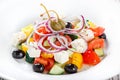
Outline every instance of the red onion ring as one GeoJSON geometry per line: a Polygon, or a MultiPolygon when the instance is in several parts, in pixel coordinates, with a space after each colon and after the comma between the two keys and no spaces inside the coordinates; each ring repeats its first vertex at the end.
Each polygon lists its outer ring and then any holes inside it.
{"type": "Polygon", "coordinates": [[[45,46],[44,48],[42,44],[44,40],[46,37],[45,35],[44,37],[40,38],[39,42],[38,43],[38,48],[42,51],[49,53],[55,53],[61,51],[61,49],[51,50],[45,48],[45,46]]]}
{"type": "Polygon", "coordinates": [[[57,36],[58,41],[65,47],[68,48],[68,42],[67,39],[64,36],[60,36],[59,34],[57,36]],[[64,43],[63,42],[64,41],[64,43]],[[65,44],[64,44],[65,43],[65,44]]]}
{"type": "MultiPolygon", "coordinates": [[[[57,49],[60,49],[63,50],[67,48],[64,46],[59,46],[55,45],[53,41],[52,42],[52,38],[57,38],[58,40],[57,36],[49,36],[48,39],[47,39],[49,44],[53,47],[57,49]]],[[[65,44],[64,45],[68,46],[68,42],[66,40],[68,39],[64,39],[66,38],[62,36],[58,36],[63,40],[64,40],[65,44]]]]}
{"type": "Polygon", "coordinates": [[[67,32],[70,33],[68,32],[73,33],[71,31],[75,32],[73,31],[78,32],[80,32],[84,27],[85,21],[83,16],[81,14],[82,22],[81,20],[82,24],[82,27],[80,27],[77,29],[71,29],[67,28],[67,32]]]}

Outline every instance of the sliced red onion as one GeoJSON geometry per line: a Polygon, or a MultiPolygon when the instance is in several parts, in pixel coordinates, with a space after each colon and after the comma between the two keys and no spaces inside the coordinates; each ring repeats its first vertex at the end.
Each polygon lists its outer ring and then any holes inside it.
{"type": "Polygon", "coordinates": [[[47,21],[46,20],[39,23],[36,23],[34,27],[37,28],[42,25],[45,26],[45,24],[47,21]]]}
{"type": "Polygon", "coordinates": [[[63,36],[60,36],[58,33],[57,37],[58,41],[65,47],[68,48],[68,43],[67,39],[63,36]]]}
{"type": "MultiPolygon", "coordinates": [[[[57,38],[58,40],[57,36],[49,36],[47,40],[48,40],[49,44],[53,47],[57,49],[62,49],[60,50],[66,49],[66,47],[62,45],[63,46],[59,46],[55,45],[55,44],[52,40],[54,39],[52,38],[57,38]]],[[[64,40],[65,44],[64,45],[68,46],[68,42],[66,41],[65,40],[66,39],[61,36],[58,36],[63,40],[64,40]]]]}
{"type": "Polygon", "coordinates": [[[46,37],[47,36],[43,36],[42,39],[41,37],[38,43],[38,48],[42,51],[49,53],[55,53],[61,51],[60,49],[52,50],[46,49],[45,46],[44,48],[42,44],[44,40],[46,37]]]}
{"type": "Polygon", "coordinates": [[[76,29],[71,29],[67,28],[66,31],[69,33],[76,32],[77,32],[81,31],[84,27],[85,21],[83,16],[81,14],[82,21],[81,19],[82,25],[82,26],[76,29]],[[72,31],[73,32],[71,32],[71,31],[72,31]]]}
{"type": "MultiPolygon", "coordinates": [[[[46,25],[46,21],[45,21],[43,22],[42,22],[36,25],[34,29],[34,32],[41,36],[47,36],[54,35],[50,33],[51,34],[46,34],[38,32],[38,30],[36,30],[42,26],[46,26],[45,23],[46,25]]],[[[49,29],[48,32],[50,32],[49,29]]]]}

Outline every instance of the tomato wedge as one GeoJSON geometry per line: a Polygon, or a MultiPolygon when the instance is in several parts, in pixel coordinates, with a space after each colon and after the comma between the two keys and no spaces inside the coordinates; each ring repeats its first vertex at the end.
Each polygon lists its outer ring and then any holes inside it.
{"type": "Polygon", "coordinates": [[[101,61],[98,55],[92,50],[88,50],[84,53],[83,53],[82,57],[83,55],[83,62],[86,64],[91,65],[95,65],[99,63],[101,61]]]}
{"type": "Polygon", "coordinates": [[[61,43],[60,42],[56,40],[55,43],[57,46],[61,46],[61,43]]]}
{"type": "Polygon", "coordinates": [[[55,62],[53,58],[48,58],[38,57],[40,58],[35,58],[34,63],[35,64],[40,63],[44,65],[45,67],[45,71],[47,71],[47,72],[53,67],[54,63],[55,62]]]}
{"type": "Polygon", "coordinates": [[[45,65],[45,70],[48,71],[53,67],[54,63],[54,59],[51,58],[47,58],[48,63],[46,67],[45,65]]]}
{"type": "Polygon", "coordinates": [[[70,36],[66,35],[65,34],[65,38],[69,41],[67,42],[72,42],[72,40],[70,36]]]}
{"type": "Polygon", "coordinates": [[[94,32],[94,36],[97,37],[103,34],[104,30],[106,30],[102,27],[97,27],[95,28],[89,28],[94,32]]]}
{"type": "Polygon", "coordinates": [[[88,43],[88,49],[94,49],[99,48],[103,48],[105,44],[104,41],[104,39],[101,39],[97,38],[88,43]]]}
{"type": "MultiPolygon", "coordinates": [[[[39,33],[47,34],[50,33],[46,28],[45,26],[42,26],[37,29],[39,33]]],[[[33,36],[33,40],[37,42],[38,42],[41,36],[36,33],[34,33],[33,36]]]]}
{"type": "Polygon", "coordinates": [[[45,59],[41,57],[37,58],[35,58],[34,63],[35,64],[40,63],[44,65],[44,66],[48,65],[48,61],[45,59]]]}

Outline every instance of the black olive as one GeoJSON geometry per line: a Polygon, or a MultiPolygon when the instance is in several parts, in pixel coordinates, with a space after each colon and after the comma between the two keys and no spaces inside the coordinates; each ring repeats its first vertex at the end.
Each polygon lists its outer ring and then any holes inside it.
{"type": "Polygon", "coordinates": [[[42,73],[43,72],[45,68],[43,64],[33,64],[33,69],[35,72],[42,73]]]}
{"type": "Polygon", "coordinates": [[[18,49],[18,50],[13,51],[12,54],[13,58],[18,59],[24,58],[25,54],[25,52],[21,50],[18,49]]]}
{"type": "Polygon", "coordinates": [[[72,28],[72,24],[69,22],[67,22],[66,27],[67,28],[72,28]]]}
{"type": "Polygon", "coordinates": [[[66,72],[70,74],[75,73],[76,73],[78,68],[77,67],[76,65],[72,64],[66,64],[64,68],[66,72]]]}
{"type": "Polygon", "coordinates": [[[106,34],[104,32],[103,34],[98,37],[101,38],[106,39],[106,34]]]}

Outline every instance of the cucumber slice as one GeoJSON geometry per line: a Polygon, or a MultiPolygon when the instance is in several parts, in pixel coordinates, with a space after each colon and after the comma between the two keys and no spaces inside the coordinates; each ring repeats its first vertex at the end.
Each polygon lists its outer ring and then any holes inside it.
{"type": "Polygon", "coordinates": [[[54,65],[50,71],[49,74],[54,75],[59,75],[64,73],[64,69],[57,65],[54,65]]]}
{"type": "Polygon", "coordinates": [[[94,50],[98,56],[102,57],[103,55],[104,57],[104,52],[102,48],[99,48],[94,50]]]}
{"type": "Polygon", "coordinates": [[[60,66],[58,67],[64,68],[64,67],[66,63],[61,64],[59,63],[55,63],[55,65],[60,66]]]}
{"type": "Polygon", "coordinates": [[[43,44],[45,46],[50,46],[50,43],[49,45],[48,40],[45,40],[43,44]]]}

